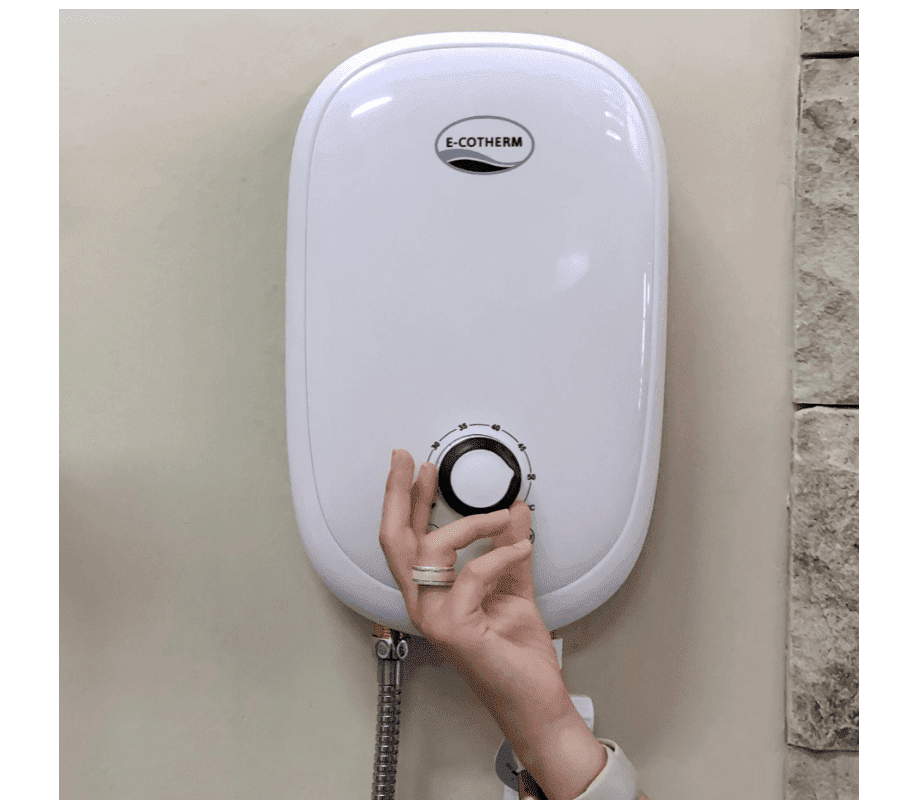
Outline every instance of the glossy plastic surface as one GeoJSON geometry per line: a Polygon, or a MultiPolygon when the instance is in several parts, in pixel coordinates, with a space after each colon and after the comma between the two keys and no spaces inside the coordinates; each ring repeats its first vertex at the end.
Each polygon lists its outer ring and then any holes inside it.
{"type": "MultiPolygon", "coordinates": [[[[465,436],[491,435],[513,449],[524,477],[519,496],[531,504],[536,539],[533,560],[539,607],[549,628],[561,627],[593,610],[616,591],[630,572],[644,540],[653,501],[659,457],[666,311],[667,184],[663,144],[656,118],[641,88],[616,62],[589,48],[555,38],[522,34],[462,33],[416,36],[389,42],[359,53],[330,74],[309,102],[297,135],[291,172],[288,230],[287,363],[288,442],[294,500],[305,546],[322,579],[339,598],[367,618],[404,631],[414,632],[377,541],[382,495],[392,447],[405,447],[417,461],[434,460],[465,436]],[[482,148],[444,156],[450,126],[472,144],[476,134],[511,143],[516,129],[527,152],[482,148]],[[491,172],[467,172],[449,159],[489,161],[491,172]]],[[[458,516],[439,499],[431,524],[443,525],[458,516]]],[[[457,569],[488,546],[486,541],[460,552],[457,569]]]]}

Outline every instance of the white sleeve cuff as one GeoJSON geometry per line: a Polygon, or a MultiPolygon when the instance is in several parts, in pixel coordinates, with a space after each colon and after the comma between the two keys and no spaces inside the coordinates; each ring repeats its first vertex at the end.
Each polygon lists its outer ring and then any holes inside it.
{"type": "Polygon", "coordinates": [[[607,751],[607,763],[603,770],[575,800],[646,800],[638,785],[636,770],[617,744],[611,740],[598,738],[607,751]]]}

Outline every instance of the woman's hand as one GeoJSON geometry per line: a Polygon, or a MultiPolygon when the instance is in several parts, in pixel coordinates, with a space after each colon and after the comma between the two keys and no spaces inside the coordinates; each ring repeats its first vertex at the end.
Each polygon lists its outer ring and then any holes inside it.
{"type": "Polygon", "coordinates": [[[406,450],[394,450],[386,487],[379,540],[390,568],[402,592],[412,624],[453,664],[491,713],[523,763],[551,800],[576,797],[603,768],[607,755],[575,709],[563,681],[551,637],[536,606],[531,567],[530,520],[528,505],[519,501],[508,510],[466,517],[428,533],[429,514],[436,490],[436,466],[424,462],[414,481],[414,461],[406,450]],[[451,587],[420,586],[412,581],[412,565],[452,567],[457,561],[456,551],[486,536],[493,539],[494,549],[464,565],[451,587]]]}

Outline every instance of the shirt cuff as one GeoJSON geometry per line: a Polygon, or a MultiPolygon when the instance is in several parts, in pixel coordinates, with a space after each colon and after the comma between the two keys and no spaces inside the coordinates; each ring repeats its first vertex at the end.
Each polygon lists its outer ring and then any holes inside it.
{"type": "Polygon", "coordinates": [[[599,738],[597,740],[604,744],[607,754],[606,766],[590,784],[583,793],[577,796],[576,800],[639,800],[646,799],[638,786],[636,770],[617,744],[611,740],[599,738]]]}

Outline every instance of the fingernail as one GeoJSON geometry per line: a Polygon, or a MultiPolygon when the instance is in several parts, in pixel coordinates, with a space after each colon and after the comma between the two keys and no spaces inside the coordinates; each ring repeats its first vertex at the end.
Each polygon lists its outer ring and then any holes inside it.
{"type": "Polygon", "coordinates": [[[514,544],[513,547],[523,550],[529,548],[531,543],[530,543],[529,539],[524,539],[514,544]]]}

